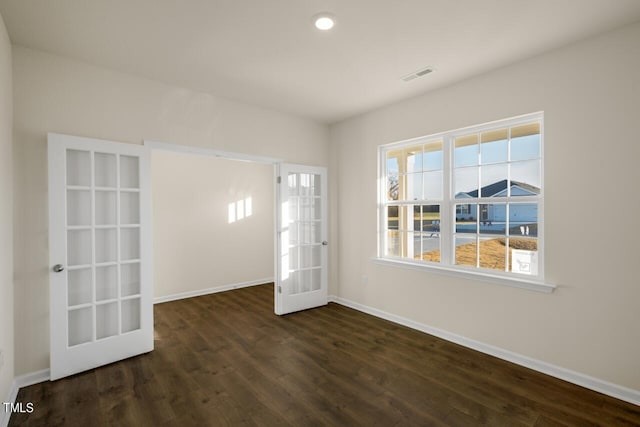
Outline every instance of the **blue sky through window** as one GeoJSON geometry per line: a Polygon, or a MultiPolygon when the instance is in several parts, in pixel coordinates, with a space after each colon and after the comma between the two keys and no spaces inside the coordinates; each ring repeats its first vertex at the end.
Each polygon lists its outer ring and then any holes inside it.
{"type": "MultiPolygon", "coordinates": [[[[485,186],[507,179],[508,171],[506,164],[507,156],[508,140],[501,140],[456,147],[454,151],[454,194],[473,191],[485,186]],[[478,168],[474,165],[480,165],[481,182],[478,182],[478,168]]],[[[540,173],[540,134],[536,134],[512,138],[510,142],[511,180],[525,183],[540,188],[541,184],[540,173]]]]}
{"type": "MultiPolygon", "coordinates": [[[[515,161],[531,159],[536,159],[540,157],[540,134],[534,134],[511,139],[511,161],[515,161]]],[[[499,140],[480,144],[481,150],[482,164],[499,162],[503,162],[507,160],[507,140],[499,140]]],[[[473,166],[479,164],[479,156],[478,145],[474,144],[461,147],[456,147],[454,155],[455,159],[454,163],[455,167],[473,166]]]]}

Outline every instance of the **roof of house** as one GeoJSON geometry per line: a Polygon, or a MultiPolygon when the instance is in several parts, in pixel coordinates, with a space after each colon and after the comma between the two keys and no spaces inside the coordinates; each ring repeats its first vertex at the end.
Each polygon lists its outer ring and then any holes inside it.
{"type": "MultiPolygon", "coordinates": [[[[506,179],[499,181],[481,188],[481,193],[483,197],[491,197],[507,189],[508,182],[506,179]]],[[[535,194],[540,194],[540,189],[535,186],[517,181],[511,180],[511,186],[512,188],[516,186],[535,194]]],[[[478,190],[474,190],[466,193],[458,193],[461,194],[465,194],[470,197],[477,198],[478,196],[478,190]]]]}

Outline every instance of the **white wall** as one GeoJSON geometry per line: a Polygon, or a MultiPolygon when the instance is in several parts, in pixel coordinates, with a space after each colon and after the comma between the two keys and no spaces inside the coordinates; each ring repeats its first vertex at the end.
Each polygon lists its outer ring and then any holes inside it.
{"type": "Polygon", "coordinates": [[[328,127],[308,120],[219,98],[211,95],[174,87],[20,47],[13,46],[14,97],[15,203],[15,241],[16,375],[47,368],[49,364],[48,263],[46,132],[53,132],[140,144],[145,139],[170,143],[183,144],[285,159],[292,162],[320,165],[328,165],[328,127]]]}
{"type": "Polygon", "coordinates": [[[152,189],[154,256],[154,294],[155,298],[203,290],[221,286],[273,279],[274,275],[274,165],[236,161],[220,158],[153,150],[152,155],[152,189]],[[251,197],[251,215],[230,223],[228,206],[244,200],[251,197]]]}
{"type": "Polygon", "coordinates": [[[339,267],[337,272],[339,296],[415,321],[640,391],[640,329],[638,325],[640,290],[637,269],[640,239],[638,216],[640,205],[638,197],[629,197],[640,183],[640,151],[638,119],[640,111],[640,23],[357,117],[332,126],[331,157],[337,159],[338,195],[337,202],[339,267]],[[377,150],[378,145],[537,111],[545,112],[545,256],[547,280],[560,286],[553,294],[544,294],[475,281],[373,264],[370,259],[376,256],[376,206],[377,150]],[[362,284],[362,276],[368,276],[368,284],[362,284]]]}
{"type": "MultiPolygon", "coordinates": [[[[8,394],[14,374],[14,319],[13,294],[14,290],[13,265],[13,172],[12,133],[13,111],[12,82],[12,50],[9,38],[2,18],[0,15],[0,192],[2,199],[0,206],[0,353],[0,402],[4,401],[8,394]]],[[[3,408],[0,408],[0,421],[2,418],[3,408]]]]}

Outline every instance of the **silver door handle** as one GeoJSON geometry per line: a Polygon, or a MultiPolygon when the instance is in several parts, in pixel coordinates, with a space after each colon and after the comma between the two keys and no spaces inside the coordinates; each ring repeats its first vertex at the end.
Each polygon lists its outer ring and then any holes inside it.
{"type": "Polygon", "coordinates": [[[327,241],[323,241],[322,244],[323,246],[327,246],[328,244],[328,242],[327,241]]]}
{"type": "Polygon", "coordinates": [[[59,273],[63,271],[64,271],[64,266],[62,264],[58,264],[54,265],[53,268],[52,268],[54,272],[59,273]]]}

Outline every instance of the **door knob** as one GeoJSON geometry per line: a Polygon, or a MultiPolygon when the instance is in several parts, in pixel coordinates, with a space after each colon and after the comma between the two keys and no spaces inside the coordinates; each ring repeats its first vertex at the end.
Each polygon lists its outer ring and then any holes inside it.
{"type": "Polygon", "coordinates": [[[53,271],[57,273],[64,271],[64,266],[61,264],[55,264],[57,265],[53,266],[53,271]]]}
{"type": "Polygon", "coordinates": [[[322,242],[322,245],[327,246],[328,244],[328,243],[326,240],[322,242]]]}

